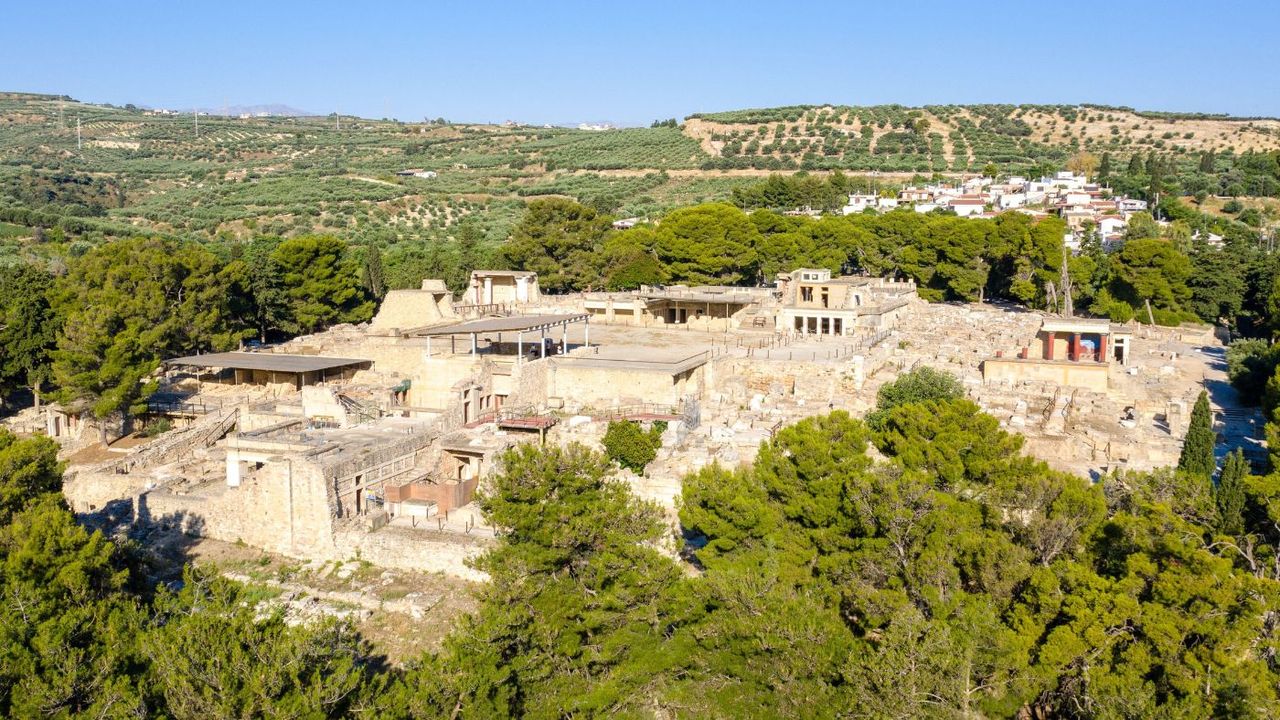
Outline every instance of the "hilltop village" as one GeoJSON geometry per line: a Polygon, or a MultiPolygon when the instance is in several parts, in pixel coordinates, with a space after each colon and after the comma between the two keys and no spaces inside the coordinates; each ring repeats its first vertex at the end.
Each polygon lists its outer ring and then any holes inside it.
{"type": "MultiPolygon", "coordinates": [[[[905,205],[922,214],[944,209],[962,217],[993,218],[1006,211],[1018,211],[1037,219],[1052,216],[1060,217],[1068,228],[1063,242],[1071,250],[1078,251],[1087,234],[1094,233],[1103,249],[1110,250],[1120,247],[1130,218],[1135,214],[1148,211],[1148,201],[1115,194],[1111,189],[1069,170],[1032,180],[1015,175],[998,182],[989,177],[972,177],[954,183],[940,182],[920,186],[908,185],[891,196],[868,193],[852,193],[841,212],[846,215],[874,210],[889,211],[905,205]]],[[[1222,236],[1206,235],[1205,242],[1220,247],[1222,236]]]]}
{"type": "Polygon", "coordinates": [[[928,304],[919,299],[913,282],[866,276],[836,276],[826,269],[799,268],[779,275],[772,287],[672,286],[560,295],[543,294],[533,272],[475,270],[467,290],[457,298],[439,280],[425,279],[419,289],[390,291],[369,324],[340,326],[264,349],[167,358],[148,413],[175,426],[155,439],[94,454],[98,436],[83,419],[55,405],[21,416],[27,428],[54,437],[73,460],[63,488],[73,510],[92,524],[119,527],[155,525],[309,560],[360,558],[385,567],[445,572],[469,580],[483,575],[467,564],[495,536],[472,499],[498,467],[503,450],[521,443],[598,445],[611,421],[629,420],[661,436],[661,446],[642,474],[623,471],[635,492],[667,509],[672,524],[682,476],[714,462],[729,467],[751,463],[760,445],[785,425],[838,408],[860,416],[875,405],[877,388],[906,371],[925,365],[960,377],[968,395],[1009,430],[1025,435],[1027,451],[1059,469],[1095,479],[1116,469],[1149,469],[1176,463],[1191,404],[1204,386],[1211,390],[1223,432],[1258,450],[1261,421],[1237,404],[1225,378],[1222,343],[1207,326],[1168,328],[1057,316],[997,304],[928,304]]]}

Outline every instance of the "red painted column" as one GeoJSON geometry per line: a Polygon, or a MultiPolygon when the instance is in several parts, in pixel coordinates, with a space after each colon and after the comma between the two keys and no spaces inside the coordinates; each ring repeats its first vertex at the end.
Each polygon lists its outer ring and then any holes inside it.
{"type": "Polygon", "coordinates": [[[1097,360],[1099,362],[1108,362],[1107,351],[1107,347],[1108,335],[1104,334],[1100,334],[1099,339],[1099,344],[1097,360]]]}
{"type": "Polygon", "coordinates": [[[1080,352],[1080,333],[1072,333],[1069,354],[1069,359],[1073,361],[1078,361],[1080,352]]]}
{"type": "Polygon", "coordinates": [[[1055,332],[1051,331],[1047,333],[1047,341],[1044,354],[1044,359],[1049,360],[1054,360],[1054,348],[1056,336],[1055,332]]]}

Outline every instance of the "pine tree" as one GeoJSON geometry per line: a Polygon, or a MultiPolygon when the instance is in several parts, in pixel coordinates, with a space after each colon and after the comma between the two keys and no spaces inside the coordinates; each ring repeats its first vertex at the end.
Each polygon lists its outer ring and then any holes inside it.
{"type": "Polygon", "coordinates": [[[1250,473],[1250,467],[1241,449],[1237,448],[1233,453],[1227,454],[1219,480],[1215,488],[1215,501],[1218,511],[1219,518],[1218,531],[1235,536],[1244,532],[1243,510],[1245,502],[1244,483],[1245,479],[1250,473]]]}
{"type": "Polygon", "coordinates": [[[1201,477],[1206,480],[1211,479],[1215,466],[1214,453],[1215,437],[1207,392],[1201,391],[1192,411],[1188,430],[1184,442],[1178,465],[1178,469],[1191,475],[1201,477]]]}

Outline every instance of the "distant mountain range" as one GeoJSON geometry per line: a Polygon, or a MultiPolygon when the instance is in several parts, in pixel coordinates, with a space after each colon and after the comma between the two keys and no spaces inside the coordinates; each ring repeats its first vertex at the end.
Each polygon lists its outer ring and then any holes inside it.
{"type": "Polygon", "coordinates": [[[283,104],[273,103],[271,104],[237,105],[229,105],[216,107],[182,108],[181,112],[188,113],[198,110],[201,114],[237,117],[242,115],[261,116],[296,117],[316,116],[317,113],[299,109],[283,104]]]}

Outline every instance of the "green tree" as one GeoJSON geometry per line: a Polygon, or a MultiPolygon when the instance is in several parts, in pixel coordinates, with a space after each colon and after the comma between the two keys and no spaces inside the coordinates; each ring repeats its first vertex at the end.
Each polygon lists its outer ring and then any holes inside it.
{"type": "Polygon", "coordinates": [[[642,475],[647,466],[656,456],[657,451],[661,446],[661,436],[663,429],[656,423],[646,433],[636,421],[611,421],[602,440],[606,455],[620,465],[642,475]]]}
{"type": "Polygon", "coordinates": [[[1158,324],[1176,324],[1190,316],[1185,309],[1191,298],[1191,291],[1187,284],[1193,269],[1188,258],[1166,241],[1158,239],[1130,240],[1114,257],[1114,275],[1109,287],[1111,294],[1117,299],[1127,303],[1136,310],[1141,310],[1148,300],[1159,315],[1155,318],[1158,324]]]}
{"type": "Polygon", "coordinates": [[[33,498],[61,492],[63,466],[57,459],[58,446],[52,439],[40,437],[21,440],[7,430],[0,427],[0,526],[7,525],[11,517],[29,504],[33,498]]]}
{"type": "Polygon", "coordinates": [[[1214,454],[1216,439],[1212,426],[1212,415],[1207,392],[1203,390],[1198,397],[1191,413],[1188,429],[1185,437],[1178,464],[1178,469],[1193,476],[1209,480],[1213,475],[1216,465],[1214,454]]]}
{"type": "Polygon", "coordinates": [[[129,572],[120,569],[121,552],[98,532],[90,534],[78,525],[55,493],[29,495],[26,506],[0,529],[0,658],[0,713],[6,717],[75,717],[134,718],[148,715],[146,668],[137,643],[144,617],[136,601],[125,590],[129,572]]]}
{"type": "Polygon", "coordinates": [[[262,618],[245,587],[218,577],[206,577],[188,568],[179,593],[162,592],[154,603],[153,628],[146,633],[141,644],[151,669],[151,675],[169,713],[178,718],[243,717],[296,717],[329,718],[355,717],[377,712],[377,700],[388,678],[374,674],[368,647],[348,624],[332,620],[301,626],[287,624],[280,608],[262,618]]]}
{"type": "Polygon", "coordinates": [[[610,225],[609,219],[593,209],[563,198],[550,198],[531,201],[510,239],[500,250],[505,262],[515,269],[538,272],[540,287],[551,292],[575,291],[597,286],[599,279],[597,252],[610,225]]]}
{"type": "Polygon", "coordinates": [[[232,313],[244,327],[251,329],[261,342],[267,342],[272,335],[280,332],[288,319],[289,309],[289,300],[283,285],[283,272],[272,255],[281,242],[279,238],[269,237],[259,237],[240,247],[240,256],[231,259],[223,273],[228,279],[232,313]]]}
{"type": "Polygon", "coordinates": [[[920,366],[883,385],[877,392],[877,404],[875,412],[868,415],[867,422],[873,428],[881,426],[892,409],[904,404],[957,399],[964,397],[963,387],[958,379],[952,374],[926,366],[920,366]]]}
{"type": "Polygon", "coordinates": [[[281,324],[284,330],[292,334],[302,334],[320,331],[333,324],[365,322],[372,317],[375,306],[360,286],[358,270],[353,260],[348,257],[346,244],[332,236],[303,236],[282,241],[272,253],[271,257],[281,270],[281,284],[287,299],[288,315],[281,324]]]}
{"type": "Polygon", "coordinates": [[[755,282],[759,277],[756,251],[759,235],[754,224],[739,210],[728,204],[714,203],[679,209],[667,215],[657,227],[656,251],[671,281],[693,283],[738,284],[755,282]]]}
{"type": "Polygon", "coordinates": [[[49,303],[48,294],[53,285],[52,275],[28,264],[0,266],[0,400],[18,385],[23,385],[32,391],[37,409],[39,407],[42,387],[50,378],[50,353],[55,346],[59,325],[49,303]]]}
{"type": "Polygon", "coordinates": [[[676,565],[653,546],[663,534],[660,511],[636,499],[625,484],[612,477],[608,459],[579,445],[539,449],[525,444],[502,456],[502,470],[479,501],[488,521],[502,530],[501,540],[476,563],[491,578],[481,591],[481,610],[464,621],[448,641],[441,668],[426,668],[451,684],[447,693],[457,699],[445,708],[464,717],[545,717],[610,715],[635,716],[651,713],[660,679],[679,653],[663,635],[668,622],[663,599],[674,594],[682,576],[676,565]]]}
{"type": "Polygon", "coordinates": [[[387,289],[382,256],[380,249],[371,242],[364,247],[361,277],[361,285],[374,300],[380,300],[385,296],[387,289]]]}
{"type": "Polygon", "coordinates": [[[100,244],[71,265],[70,272],[55,283],[50,302],[62,325],[53,357],[52,373],[61,401],[87,406],[99,420],[119,413],[126,420],[141,409],[157,385],[152,373],[162,358],[234,347],[243,332],[231,316],[224,279],[214,255],[196,245],[156,239],[139,238],[100,244]]]}
{"type": "Polygon", "coordinates": [[[1251,470],[1248,461],[1244,456],[1242,449],[1237,449],[1227,455],[1218,481],[1215,487],[1214,497],[1218,512],[1218,531],[1226,534],[1238,535],[1244,532],[1245,485],[1251,470]]]}

